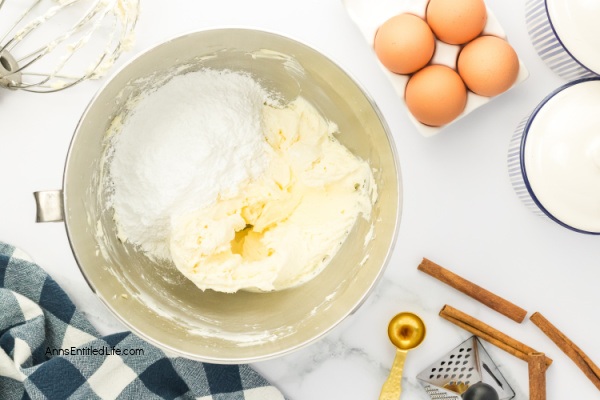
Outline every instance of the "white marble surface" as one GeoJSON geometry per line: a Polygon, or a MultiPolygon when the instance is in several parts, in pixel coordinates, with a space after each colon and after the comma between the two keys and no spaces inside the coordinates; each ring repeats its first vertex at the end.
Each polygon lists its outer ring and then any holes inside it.
{"type": "MultiPolygon", "coordinates": [[[[292,399],[303,400],[339,399],[354,400],[376,399],[395,352],[386,335],[387,322],[397,311],[410,310],[423,316],[428,328],[427,340],[407,358],[404,400],[425,398],[415,379],[417,373],[470,335],[436,316],[443,303],[451,304],[482,319],[552,357],[555,361],[548,371],[548,400],[600,398],[597,390],[572,363],[528,321],[518,325],[415,270],[424,255],[532,311],[540,310],[594,359],[600,363],[600,289],[600,238],[573,233],[533,215],[519,203],[511,188],[506,171],[506,154],[509,138],[516,124],[548,93],[562,83],[541,61],[527,38],[523,0],[487,0],[531,74],[527,81],[481,108],[432,139],[421,137],[410,123],[403,105],[376,63],[374,55],[337,0],[278,1],[274,0],[168,1],[144,0],[136,46],[119,63],[170,37],[193,30],[227,25],[262,28],[282,33],[312,45],[338,62],[368,89],[389,122],[400,155],[404,190],[404,207],[398,243],[383,280],[363,307],[318,343],[279,359],[259,363],[254,366],[292,399]]],[[[22,92],[0,91],[0,239],[28,251],[58,282],[103,334],[124,329],[94,296],[83,279],[72,256],[62,223],[35,225],[33,191],[60,188],[64,161],[71,135],[84,108],[102,82],[88,82],[66,91],[47,95],[34,95],[22,92]]],[[[517,399],[527,399],[527,370],[525,364],[488,344],[487,348],[518,393],[517,399]]]]}

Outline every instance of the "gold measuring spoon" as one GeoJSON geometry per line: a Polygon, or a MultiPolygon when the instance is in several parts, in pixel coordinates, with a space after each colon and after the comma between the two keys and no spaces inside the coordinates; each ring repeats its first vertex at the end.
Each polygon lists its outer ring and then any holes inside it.
{"type": "Polygon", "coordinates": [[[424,323],[417,315],[409,312],[402,312],[393,317],[388,326],[388,335],[391,342],[397,348],[394,362],[390,371],[389,375],[382,388],[379,400],[399,400],[401,393],[401,381],[405,359],[408,351],[420,345],[424,339],[426,331],[424,323]]]}

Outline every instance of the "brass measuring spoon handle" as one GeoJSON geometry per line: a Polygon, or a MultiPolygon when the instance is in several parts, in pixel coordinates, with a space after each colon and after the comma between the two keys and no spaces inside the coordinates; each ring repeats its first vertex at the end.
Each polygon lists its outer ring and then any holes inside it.
{"type": "Polygon", "coordinates": [[[399,400],[402,391],[401,382],[404,365],[408,351],[397,349],[395,358],[387,379],[383,385],[379,398],[379,400],[399,400]]]}

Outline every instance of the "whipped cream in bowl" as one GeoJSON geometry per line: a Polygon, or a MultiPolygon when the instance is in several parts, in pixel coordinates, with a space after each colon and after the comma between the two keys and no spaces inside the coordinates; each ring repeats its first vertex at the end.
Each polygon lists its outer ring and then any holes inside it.
{"type": "Polygon", "coordinates": [[[549,67],[560,76],[569,81],[589,77],[594,77],[600,75],[600,54],[598,50],[600,43],[600,26],[598,22],[598,16],[600,12],[600,2],[592,0],[527,0],[525,8],[525,14],[528,31],[533,45],[540,56],[549,67]]]}
{"type": "Polygon", "coordinates": [[[589,78],[572,82],[559,88],[545,98],[537,107],[520,125],[514,135],[509,152],[509,169],[514,187],[518,195],[539,214],[544,215],[561,225],[576,232],[591,234],[600,234],[600,112],[600,78],[589,78]]]}

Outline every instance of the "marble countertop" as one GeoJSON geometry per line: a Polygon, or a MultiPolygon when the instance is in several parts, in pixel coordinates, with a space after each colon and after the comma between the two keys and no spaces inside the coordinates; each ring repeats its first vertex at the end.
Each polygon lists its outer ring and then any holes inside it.
{"type": "MultiPolygon", "coordinates": [[[[205,2],[144,0],[135,47],[118,61],[119,65],[161,41],[193,30],[225,26],[253,27],[279,32],[306,43],[327,54],[365,86],[382,111],[392,131],[399,154],[402,171],[404,198],[398,244],[383,278],[362,307],[319,342],[283,357],[253,365],[293,400],[345,399],[350,400],[376,399],[394,357],[394,348],[387,338],[386,327],[390,317],[403,310],[420,314],[429,328],[425,342],[407,357],[403,399],[427,399],[415,378],[418,373],[471,335],[440,318],[437,312],[447,303],[479,318],[555,359],[547,374],[549,400],[600,398],[599,393],[574,364],[528,320],[518,325],[415,269],[423,257],[428,257],[530,311],[540,311],[558,326],[595,361],[600,363],[600,248],[597,237],[576,234],[534,215],[519,202],[509,182],[506,161],[509,139],[516,125],[549,92],[564,83],[546,67],[531,46],[524,22],[524,0],[486,0],[531,74],[528,80],[431,138],[423,138],[411,124],[404,107],[377,64],[373,53],[338,0],[275,1],[271,0],[205,2]]],[[[83,83],[67,91],[44,95],[7,91],[0,92],[0,239],[24,249],[56,279],[77,305],[103,334],[125,329],[89,290],[72,256],[63,223],[35,224],[34,191],[60,188],[65,157],[74,128],[90,99],[103,81],[83,83]]],[[[528,399],[527,364],[490,345],[485,346],[517,393],[517,399],[528,399]]]]}

